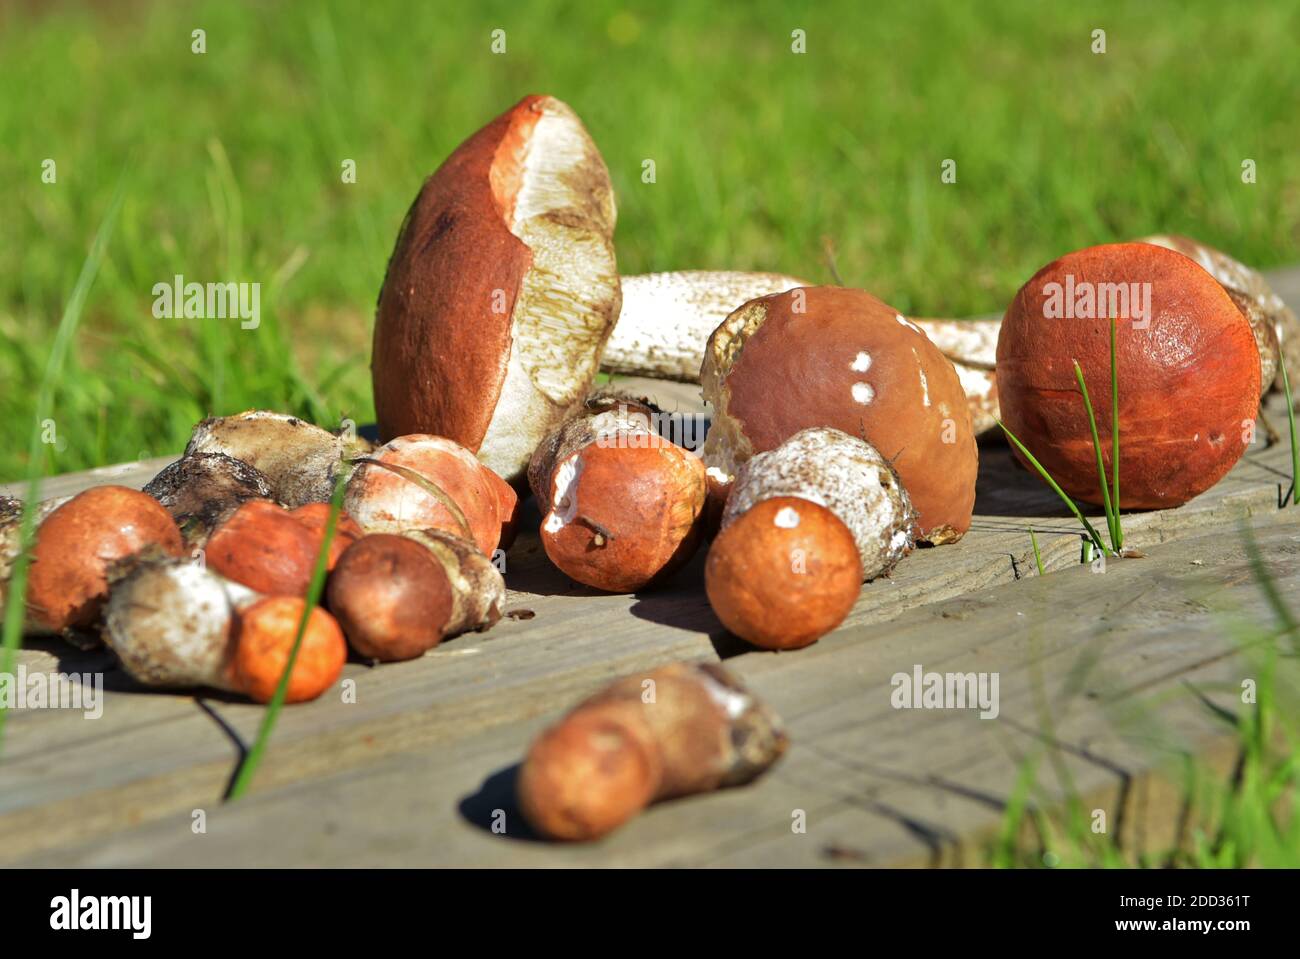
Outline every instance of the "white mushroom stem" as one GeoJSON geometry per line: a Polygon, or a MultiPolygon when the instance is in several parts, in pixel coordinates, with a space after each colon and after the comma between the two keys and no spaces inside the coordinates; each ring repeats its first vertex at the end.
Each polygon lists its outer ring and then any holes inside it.
{"type": "MultiPolygon", "coordinates": [[[[716,328],[740,305],[758,297],[812,284],[808,281],[778,273],[730,271],[674,271],[621,277],[624,305],[601,359],[601,369],[607,373],[640,376],[698,384],[707,340],[716,328]]],[[[995,358],[999,317],[970,320],[918,320],[914,321],[954,363],[968,398],[977,435],[991,427],[997,412],[991,368],[995,358]]]]}
{"type": "Polygon", "coordinates": [[[811,428],[800,431],[774,450],[757,454],[742,465],[727,500],[722,519],[723,530],[757,503],[777,497],[797,497],[827,508],[848,527],[860,552],[864,581],[888,573],[914,546],[916,515],[907,492],[889,462],[871,444],[832,428],[811,428]]]}
{"type": "Polygon", "coordinates": [[[705,347],[709,335],[734,309],[751,299],[811,284],[806,281],[782,274],[733,271],[674,271],[621,277],[623,308],[601,358],[601,368],[604,372],[697,383],[705,347]]]}
{"type": "Polygon", "coordinates": [[[501,572],[472,542],[438,529],[406,530],[402,535],[421,544],[431,551],[446,573],[452,588],[452,610],[444,634],[451,636],[492,626],[500,619],[506,600],[506,586],[501,572]]]}
{"type": "Polygon", "coordinates": [[[200,686],[226,690],[237,689],[228,671],[235,641],[234,619],[237,610],[261,598],[259,594],[191,562],[168,560],[143,564],[114,585],[106,612],[104,637],[128,673],[142,685],[164,688],[188,688],[200,686]]]}

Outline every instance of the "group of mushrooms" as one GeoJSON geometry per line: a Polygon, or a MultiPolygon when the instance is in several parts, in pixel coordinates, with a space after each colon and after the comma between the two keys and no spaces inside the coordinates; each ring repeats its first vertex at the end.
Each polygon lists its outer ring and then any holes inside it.
{"type": "MultiPolygon", "coordinates": [[[[614,195],[602,156],[573,110],[552,97],[530,95],[466,140],[424,184],[402,227],[380,294],[371,365],[381,446],[271,412],[251,411],[199,423],[183,455],[140,492],[110,485],[39,505],[26,609],[29,630],[101,636],[133,677],[149,687],[216,687],[268,701],[286,668],[338,480],[348,486],[329,553],[325,607],[312,610],[287,690],[290,702],[315,698],[337,681],[349,648],[371,661],[413,659],[456,633],[490,627],[502,614],[506,592],[500,568],[519,522],[522,493],[536,495],[544,553],[568,578],[603,591],[632,593],[664,582],[706,542],[705,591],[722,625],[759,648],[788,650],[811,644],[846,618],[864,583],[886,574],[917,546],[956,543],[971,526],[980,437],[1002,420],[1073,498],[1099,503],[1095,451],[1073,364],[1077,361],[1095,395],[1109,398],[1111,322],[1116,322],[1119,412],[1123,433],[1120,507],[1170,508],[1217,483],[1252,441],[1261,394],[1275,384],[1281,354],[1300,370],[1298,322],[1256,272],[1192,240],[1167,236],[1078,250],[1044,267],[1020,289],[1001,322],[910,319],[869,293],[767,273],[681,272],[619,278],[614,256],[614,195]],[[712,414],[703,450],[687,449],[662,434],[660,412],[646,400],[593,384],[601,371],[699,383],[712,414]],[[1047,303],[1061,292],[1099,288],[1151,298],[1142,317],[1086,310],[1082,292],[1064,318],[1047,303]]],[[[608,832],[653,800],[751,780],[779,758],[787,742],[779,719],[719,667],[684,663],[616,682],[537,738],[517,777],[520,808],[538,834],[585,840],[608,832]]],[[[0,582],[6,580],[18,547],[20,503],[0,501],[0,582]]],[[[1109,402],[1099,402],[1099,429],[1109,430],[1109,402]]]]}

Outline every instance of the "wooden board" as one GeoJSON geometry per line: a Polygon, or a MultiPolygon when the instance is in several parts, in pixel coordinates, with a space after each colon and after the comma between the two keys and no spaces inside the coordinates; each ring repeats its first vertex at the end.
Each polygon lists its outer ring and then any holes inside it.
{"type": "MultiPolygon", "coordinates": [[[[1020,759],[1042,742],[1035,682],[1061,710],[1054,732],[1081,793],[1107,810],[1133,848],[1162,842],[1175,818],[1159,759],[1176,745],[1218,762],[1228,742],[1222,725],[1188,687],[1223,699],[1247,669],[1220,627],[1228,609],[1259,620],[1267,613],[1248,572],[1236,526],[1249,520],[1275,574],[1292,591],[1300,571],[1300,512],[1278,509],[1290,477],[1289,450],[1259,443],[1216,488],[1179,510],[1129,515],[1127,539],[1149,557],[1113,563],[1099,576],[1078,565],[1080,536],[1050,491],[1013,465],[1005,446],[982,447],[976,522],[961,544],[916,552],[888,579],[868,585],[844,627],[809,649],[780,656],[753,651],[724,632],[702,595],[702,555],[663,591],[608,597],[574,585],[548,564],[534,535],[523,535],[508,559],[509,609],[535,615],[448,642],[419,661],[373,668],[349,663],[343,678],[355,684],[355,703],[337,692],[285,711],[250,798],[222,808],[220,797],[263,711],[228,697],[141,692],[115,670],[109,653],[77,651],[55,640],[32,640],[19,658],[30,670],[103,671],[107,690],[101,718],[54,710],[12,713],[0,779],[0,862],[34,864],[768,864],[797,865],[970,863],[997,822],[1020,759]],[[607,679],[680,659],[725,660],[786,716],[795,746],[773,773],[752,787],[664,804],[599,845],[563,848],[527,840],[510,801],[511,770],[537,731],[607,679]],[[928,669],[998,672],[1002,712],[996,721],[961,713],[890,708],[888,677],[917,663],[928,669]],[[1169,739],[1158,749],[1136,740],[1118,719],[1146,699],[1169,739]],[[1029,526],[1036,530],[1051,577],[1033,576],[1029,526]],[[795,809],[807,813],[807,832],[790,831],[795,809]],[[207,833],[190,829],[195,809],[206,811],[207,833]],[[496,809],[505,811],[506,835],[489,828],[496,809]]],[[[42,495],[60,495],[105,482],[143,485],[168,459],[47,480],[42,495]]],[[[688,386],[653,386],[671,409],[692,410],[697,396],[688,386]]]]}

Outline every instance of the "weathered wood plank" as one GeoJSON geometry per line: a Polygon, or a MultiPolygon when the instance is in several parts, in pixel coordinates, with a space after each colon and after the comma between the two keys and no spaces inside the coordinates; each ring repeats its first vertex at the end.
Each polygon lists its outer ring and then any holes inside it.
{"type": "MultiPolygon", "coordinates": [[[[701,591],[701,556],[667,589],[639,596],[604,596],[570,583],[546,562],[535,536],[525,535],[510,556],[511,605],[537,613],[529,622],[507,622],[488,633],[456,640],[417,662],[370,670],[353,664],[344,677],[358,683],[358,703],[342,704],[338,694],[286,711],[261,786],[317,776],[346,764],[365,764],[388,751],[408,749],[553,708],[555,701],[587,691],[613,675],[680,658],[714,658],[718,652],[756,656],[723,632],[701,591]]],[[[15,854],[112,830],[218,797],[261,714],[256,706],[212,699],[135,692],[118,676],[100,720],[86,722],[64,712],[34,712],[14,716],[7,760],[0,770],[0,837],[15,854]]],[[[911,608],[1006,581],[1029,569],[1028,517],[1041,516],[1040,542],[1051,567],[1077,562],[1078,537],[1052,497],[1033,477],[1011,467],[1006,449],[986,448],[977,522],[970,535],[958,545],[914,553],[891,578],[867,586],[844,629],[890,620],[911,608]]],[[[1276,478],[1285,456],[1277,449],[1250,454],[1222,484],[1182,510],[1136,515],[1126,521],[1131,542],[1142,547],[1226,518],[1276,508],[1276,478]]],[[[21,654],[29,668],[47,668],[60,643],[48,641],[21,654]]],[[[103,657],[92,668],[112,668],[103,657]]]]}
{"type": "MultiPolygon", "coordinates": [[[[45,864],[380,865],[903,865],[974,864],[981,844],[997,830],[1020,763],[1042,743],[1042,705],[1050,709],[1062,759],[1088,809],[1102,808],[1129,848],[1163,848],[1180,811],[1161,765],[1189,752],[1222,764],[1231,757],[1232,735],[1198,697],[1235,712],[1241,678],[1255,675],[1252,662],[1225,636],[1230,622],[1269,623],[1269,615],[1235,526],[1151,548],[1148,558],[1111,563],[1103,575],[1077,568],[913,610],[887,626],[845,629],[796,654],[747,654],[728,663],[786,717],[794,745],[775,771],[752,786],[657,806],[600,844],[561,847],[528,840],[511,800],[512,770],[535,732],[569,706],[559,697],[541,714],[318,778],[273,788],[233,806],[207,809],[207,834],[193,834],[189,809],[132,829],[19,858],[45,864]],[[926,670],[999,673],[999,716],[986,720],[960,710],[901,710],[892,708],[890,676],[920,663],[926,670]],[[795,809],[807,814],[807,833],[791,831],[795,809]],[[490,832],[496,809],[504,811],[505,836],[490,832]]],[[[1300,590],[1300,513],[1258,520],[1252,530],[1283,593],[1300,590]]],[[[1042,763],[1049,796],[1062,793],[1047,763],[1042,763]]]]}

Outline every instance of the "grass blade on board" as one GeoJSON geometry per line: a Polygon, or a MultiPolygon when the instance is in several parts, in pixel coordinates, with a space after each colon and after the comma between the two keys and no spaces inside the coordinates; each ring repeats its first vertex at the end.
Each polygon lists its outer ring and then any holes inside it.
{"type": "Polygon", "coordinates": [[[1117,552],[1123,550],[1123,535],[1120,511],[1120,481],[1119,472],[1120,450],[1120,425],[1118,396],[1117,319],[1112,317],[1110,335],[1111,403],[1112,410],[1111,427],[1112,449],[1112,465],[1113,477],[1111,494],[1115,513],[1114,547],[1117,552]]]}
{"type": "Polygon", "coordinates": [[[267,707],[253,745],[243,759],[226,796],[227,802],[237,799],[246,793],[263,756],[286,697],[288,686],[300,649],[310,615],[316,609],[325,583],[329,552],[337,527],[346,488],[345,473],[340,471],[330,503],[330,509],[313,573],[306,596],[303,613],[299,621],[288,659],[276,689],[267,707]]]}
{"type": "Polygon", "coordinates": [[[1044,480],[1062,500],[1086,530],[1091,540],[1099,551],[1104,554],[1106,550],[1099,533],[1081,512],[1071,498],[1064,492],[1047,471],[1013,433],[999,420],[994,420],[1009,439],[1026,458],[1044,480]]]}
{"type": "Polygon", "coordinates": [[[1031,539],[1032,547],[1039,577],[1045,574],[1038,542],[1034,530],[1030,526],[1029,531],[1031,539]]]}
{"type": "MultiPolygon", "coordinates": [[[[125,195],[125,175],[119,181],[109,208],[96,234],[59,322],[46,364],[36,402],[26,477],[27,486],[19,536],[19,550],[10,575],[5,603],[2,651],[0,655],[0,675],[11,676],[22,636],[30,547],[35,530],[35,513],[44,461],[43,441],[44,423],[51,415],[54,395],[70,345],[78,327],[90,291],[106,253],[107,247],[125,195]]],[[[7,709],[0,705],[0,754],[3,754],[3,741],[7,709]]]]}
{"type": "Polygon", "coordinates": [[[1292,505],[1300,504],[1300,445],[1297,441],[1296,415],[1290,382],[1284,355],[1279,350],[1279,363],[1282,373],[1289,428],[1289,434],[1292,456],[1292,505]]]}
{"type": "Polygon", "coordinates": [[[1094,450],[1107,525],[1113,551],[1117,551],[1115,523],[1115,514],[1112,505],[1094,412],[1081,368],[1077,360],[1072,360],[1075,376],[1083,396],[1094,450]]]}

